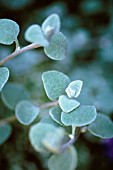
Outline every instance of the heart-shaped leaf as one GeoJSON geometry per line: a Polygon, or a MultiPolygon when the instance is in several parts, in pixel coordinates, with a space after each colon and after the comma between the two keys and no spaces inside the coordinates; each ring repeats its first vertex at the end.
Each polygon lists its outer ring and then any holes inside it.
{"type": "Polygon", "coordinates": [[[8,68],[4,67],[1,67],[0,70],[0,92],[6,83],[9,77],[9,72],[8,68]]]}
{"type": "Polygon", "coordinates": [[[25,35],[25,39],[28,41],[32,43],[37,43],[39,45],[43,46],[47,46],[48,45],[48,41],[45,37],[42,31],[40,26],[35,24],[33,25],[32,25],[26,30],[25,35]]]}
{"type": "Polygon", "coordinates": [[[8,19],[0,19],[0,43],[8,45],[12,44],[13,42],[17,40],[17,37],[19,33],[19,26],[15,21],[8,19]]]}
{"type": "Polygon", "coordinates": [[[29,97],[28,94],[26,90],[21,84],[15,83],[7,83],[7,84],[2,91],[2,99],[4,103],[9,109],[14,110],[18,102],[22,100],[26,100],[30,98],[29,97]]]}
{"type": "Polygon", "coordinates": [[[34,121],[37,116],[38,116],[40,108],[39,110],[38,106],[33,105],[32,103],[26,100],[22,100],[24,101],[20,101],[17,105],[15,109],[16,115],[17,118],[19,122],[25,125],[28,125],[34,121]]]}
{"type": "Polygon", "coordinates": [[[8,139],[11,134],[12,130],[12,128],[9,124],[3,123],[4,124],[0,124],[0,145],[1,145],[8,139]]]}
{"type": "Polygon", "coordinates": [[[43,23],[42,25],[42,29],[46,37],[50,38],[52,35],[57,33],[58,31],[59,33],[60,27],[60,19],[58,15],[57,14],[53,14],[48,17],[47,18],[43,23]]]}
{"type": "Polygon", "coordinates": [[[94,122],[90,125],[88,127],[89,132],[96,136],[103,138],[113,138],[113,123],[109,117],[105,115],[101,114],[97,114],[97,116],[94,122]]]}
{"type": "Polygon", "coordinates": [[[48,162],[49,170],[75,170],[77,166],[77,154],[76,149],[72,146],[71,145],[68,149],[63,152],[59,154],[55,154],[50,157],[48,162]]]}
{"type": "Polygon", "coordinates": [[[61,60],[65,58],[67,50],[67,40],[65,36],[60,32],[59,32],[55,34],[54,34],[51,38],[48,46],[44,48],[45,54],[50,58],[54,60],[61,60]]]}
{"type": "Polygon", "coordinates": [[[31,144],[36,151],[41,152],[47,152],[47,150],[43,143],[43,141],[45,137],[48,133],[54,132],[56,129],[56,127],[50,124],[40,123],[38,123],[34,125],[30,128],[29,135],[29,137],[31,144]]]}
{"type": "Polygon", "coordinates": [[[64,112],[62,112],[61,116],[61,120],[63,124],[67,126],[74,125],[78,127],[84,126],[89,124],[93,122],[96,118],[97,113],[95,107],[93,106],[79,106],[79,107],[68,114],[64,112]]]}
{"type": "Polygon", "coordinates": [[[78,97],[81,91],[83,83],[81,80],[77,80],[72,82],[71,82],[66,89],[67,90],[65,90],[69,98],[74,98],[78,97]]]}
{"type": "Polygon", "coordinates": [[[66,96],[65,95],[61,95],[59,98],[59,104],[62,110],[66,113],[70,112],[76,108],[80,105],[80,103],[74,99],[70,99],[66,96]]]}
{"type": "Polygon", "coordinates": [[[56,106],[52,108],[49,110],[49,113],[52,119],[56,122],[62,126],[63,125],[61,121],[61,113],[62,111],[59,106],[56,106]]]}
{"type": "Polygon", "coordinates": [[[44,83],[44,88],[49,99],[55,101],[57,98],[58,100],[58,97],[64,93],[66,88],[70,82],[69,77],[64,74],[60,72],[53,70],[52,71],[48,71],[43,73],[42,77],[43,85],[44,83]]]}

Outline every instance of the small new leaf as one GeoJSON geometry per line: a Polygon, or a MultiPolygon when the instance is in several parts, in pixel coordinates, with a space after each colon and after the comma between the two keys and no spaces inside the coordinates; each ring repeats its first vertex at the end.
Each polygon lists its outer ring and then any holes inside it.
{"type": "Polygon", "coordinates": [[[11,134],[12,130],[12,128],[9,124],[3,123],[4,124],[0,124],[0,145],[1,145],[8,139],[11,134]]]}
{"type": "Polygon", "coordinates": [[[20,101],[17,105],[15,109],[16,116],[19,122],[25,125],[28,125],[34,121],[37,116],[38,116],[39,112],[40,109],[36,106],[34,105],[30,102],[26,100],[22,100],[24,101],[20,101]]]}
{"type": "Polygon", "coordinates": [[[33,25],[32,25],[26,30],[25,34],[25,38],[28,42],[35,43],[36,43],[41,46],[47,46],[48,45],[48,41],[45,37],[42,31],[40,26],[35,24],[33,25]]]}
{"type": "Polygon", "coordinates": [[[64,125],[68,126],[72,125],[70,126],[74,125],[78,127],[84,126],[89,124],[93,122],[96,118],[97,112],[96,113],[96,108],[93,106],[80,106],[68,114],[64,112],[62,112],[61,116],[61,120],[64,125]]]}
{"type": "Polygon", "coordinates": [[[0,92],[6,83],[9,77],[9,72],[8,68],[4,67],[1,67],[0,70],[0,92]]]}
{"type": "Polygon", "coordinates": [[[69,98],[74,98],[78,97],[81,91],[83,83],[81,80],[77,80],[72,82],[71,82],[66,89],[67,90],[65,90],[69,98]]]}
{"type": "Polygon", "coordinates": [[[74,99],[70,99],[66,96],[65,95],[61,95],[59,98],[59,104],[61,108],[65,113],[69,113],[70,112],[76,108],[80,105],[80,103],[74,99]]]}
{"type": "Polygon", "coordinates": [[[51,38],[48,46],[44,48],[45,54],[50,58],[54,60],[61,60],[65,58],[67,51],[67,40],[65,36],[60,32],[59,32],[55,34],[51,37],[51,38]]]}
{"type": "Polygon", "coordinates": [[[3,44],[9,45],[13,43],[13,42],[17,40],[17,37],[19,33],[19,26],[15,21],[8,19],[0,19],[0,43],[3,44]]]}
{"type": "Polygon", "coordinates": [[[46,37],[49,38],[54,34],[57,34],[55,33],[59,32],[60,28],[60,19],[58,15],[57,14],[53,14],[48,17],[47,18],[43,23],[42,25],[42,29],[46,37]]]}
{"type": "Polygon", "coordinates": [[[77,166],[77,154],[76,149],[72,146],[71,145],[68,149],[63,152],[59,154],[54,154],[49,158],[48,163],[49,170],[75,170],[77,166]]]}
{"type": "Polygon", "coordinates": [[[69,77],[64,74],[60,72],[53,70],[52,71],[48,71],[43,73],[42,77],[43,85],[44,83],[44,88],[49,99],[54,101],[57,100],[60,95],[64,94],[66,88],[70,82],[69,77]]]}
{"type": "Polygon", "coordinates": [[[88,127],[89,132],[96,136],[100,137],[101,138],[113,138],[113,123],[109,117],[105,115],[101,114],[97,114],[97,116],[94,122],[90,125],[88,127]]]}

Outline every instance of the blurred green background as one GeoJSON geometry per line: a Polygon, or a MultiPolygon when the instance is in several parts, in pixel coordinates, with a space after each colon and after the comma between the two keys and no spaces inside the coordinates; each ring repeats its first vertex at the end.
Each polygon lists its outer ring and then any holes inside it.
{"type": "MultiPolygon", "coordinates": [[[[49,15],[53,13],[59,14],[61,21],[61,30],[68,40],[68,51],[66,59],[59,61],[53,61],[46,57],[42,49],[38,49],[27,52],[19,56],[5,64],[10,70],[10,82],[17,82],[23,84],[27,89],[32,99],[37,101],[37,103],[42,103],[50,101],[46,97],[41,80],[41,76],[44,71],[55,69],[63,72],[70,76],[72,80],[81,79],[84,83],[82,92],[78,100],[83,104],[91,105],[95,105],[98,111],[108,115],[109,115],[113,121],[113,4],[112,0],[69,0],[65,1],[39,0],[0,0],[0,18],[7,18],[16,21],[20,26],[19,42],[22,47],[28,44],[24,38],[25,29],[32,24],[41,24],[44,19],[49,15]]],[[[7,170],[47,170],[47,162],[46,155],[42,155],[34,151],[29,142],[28,135],[29,126],[20,125],[18,122],[13,122],[13,133],[7,142],[0,146],[0,169],[7,170]]],[[[113,140],[106,141],[93,137],[87,133],[80,136],[80,137],[75,144],[79,155],[78,162],[78,166],[77,170],[102,170],[113,169],[113,140]]],[[[14,45],[8,46],[0,45],[0,59],[4,58],[14,50],[14,45]]],[[[6,108],[0,98],[0,118],[7,117],[13,115],[14,113],[6,108]]],[[[47,110],[43,111],[47,113],[47,110]]]]}

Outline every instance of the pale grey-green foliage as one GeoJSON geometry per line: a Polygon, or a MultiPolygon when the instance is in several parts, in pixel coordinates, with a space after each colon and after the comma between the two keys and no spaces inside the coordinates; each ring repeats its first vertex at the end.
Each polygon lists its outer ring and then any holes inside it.
{"type": "Polygon", "coordinates": [[[61,120],[63,124],[67,126],[74,125],[78,127],[87,125],[93,122],[96,118],[97,113],[96,112],[96,108],[93,106],[79,106],[78,108],[69,113],[62,112],[61,116],[61,120]]]}
{"type": "Polygon", "coordinates": [[[60,154],[56,154],[52,155],[48,161],[48,164],[49,170],[75,170],[75,169],[77,166],[77,154],[76,149],[72,146],[71,145],[68,149],[61,153],[60,154]]]}
{"type": "Polygon", "coordinates": [[[0,19],[0,43],[8,45],[12,44],[13,42],[17,40],[17,37],[19,33],[19,28],[18,24],[14,21],[9,19],[0,19]]]}
{"type": "Polygon", "coordinates": [[[59,127],[61,125],[59,124],[53,119],[52,118],[50,115],[47,115],[47,116],[43,118],[40,122],[45,124],[49,124],[55,126],[55,127],[59,127]]]}
{"type": "Polygon", "coordinates": [[[43,142],[44,146],[50,151],[54,153],[56,153],[60,151],[62,143],[65,133],[64,129],[62,128],[58,128],[53,132],[47,133],[47,134],[44,139],[43,142]]]}
{"type": "Polygon", "coordinates": [[[2,95],[1,96],[4,103],[9,109],[14,110],[18,102],[22,100],[26,100],[29,99],[28,93],[27,92],[23,85],[16,83],[7,83],[7,84],[2,91],[2,95]]]}
{"type": "Polygon", "coordinates": [[[25,35],[25,39],[30,42],[32,43],[36,43],[41,46],[47,46],[48,45],[48,41],[45,37],[43,32],[42,31],[41,27],[39,25],[35,24],[33,25],[32,25],[26,30],[25,35]]]}
{"type": "Polygon", "coordinates": [[[56,107],[52,107],[49,111],[49,113],[52,119],[56,122],[62,126],[63,125],[61,121],[61,113],[62,111],[59,106],[54,106],[56,107]]]}
{"type": "Polygon", "coordinates": [[[29,134],[29,137],[31,144],[36,151],[41,152],[46,152],[48,151],[46,147],[44,146],[43,141],[45,137],[48,133],[54,132],[56,129],[56,127],[50,124],[40,123],[38,123],[36,124],[32,126],[31,126],[29,134]]]}
{"type": "Polygon", "coordinates": [[[74,98],[78,97],[81,91],[83,83],[81,80],[76,80],[72,82],[71,82],[66,89],[67,90],[65,90],[69,98],[74,98]]]}
{"type": "Polygon", "coordinates": [[[9,124],[5,123],[1,123],[3,124],[0,124],[0,145],[1,145],[8,139],[11,134],[12,130],[12,128],[9,124]]]}
{"type": "Polygon", "coordinates": [[[58,15],[56,14],[51,14],[50,16],[46,18],[42,24],[42,29],[46,37],[49,38],[54,34],[55,34],[60,31],[60,19],[58,15]]]}
{"type": "Polygon", "coordinates": [[[66,88],[70,82],[69,77],[64,74],[55,70],[51,70],[53,71],[48,71],[43,73],[42,75],[42,79],[46,93],[49,99],[54,101],[57,100],[60,95],[64,94],[66,88]]]}
{"type": "Polygon", "coordinates": [[[61,60],[65,58],[67,51],[67,40],[65,36],[60,32],[59,32],[55,34],[51,37],[51,38],[48,46],[44,48],[44,50],[47,56],[50,58],[54,60],[61,60]]]}
{"type": "Polygon", "coordinates": [[[109,117],[105,115],[101,114],[97,114],[97,116],[94,122],[90,125],[88,127],[89,132],[96,136],[103,138],[112,138],[113,136],[113,123],[109,117]]]}
{"type": "Polygon", "coordinates": [[[6,83],[9,77],[9,72],[8,68],[4,67],[1,67],[0,70],[0,92],[6,83]]]}
{"type": "Polygon", "coordinates": [[[80,103],[74,99],[71,99],[64,95],[61,95],[59,98],[59,104],[62,110],[67,113],[70,112],[75,109],[80,105],[80,103]]]}
{"type": "Polygon", "coordinates": [[[38,115],[39,113],[39,109],[40,111],[39,107],[26,100],[21,100],[16,106],[15,110],[16,116],[19,122],[25,125],[28,125],[33,122],[38,115]]]}

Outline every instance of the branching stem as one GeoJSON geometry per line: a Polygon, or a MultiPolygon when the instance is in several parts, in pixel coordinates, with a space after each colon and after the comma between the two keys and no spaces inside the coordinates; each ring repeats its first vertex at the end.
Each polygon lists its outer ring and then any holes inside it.
{"type": "Polygon", "coordinates": [[[36,48],[41,47],[41,46],[35,43],[33,43],[29,45],[22,48],[16,50],[11,54],[5,58],[0,61],[0,66],[1,66],[7,62],[20,54],[21,54],[29,50],[35,49],[36,48]]]}
{"type": "MultiPolygon", "coordinates": [[[[14,114],[13,116],[6,118],[0,120],[0,124],[7,123],[5,122],[10,123],[16,120],[16,116],[14,114]]],[[[48,108],[54,106],[58,104],[58,101],[54,101],[56,102],[51,102],[45,103],[40,106],[40,109],[48,108]]]]}

